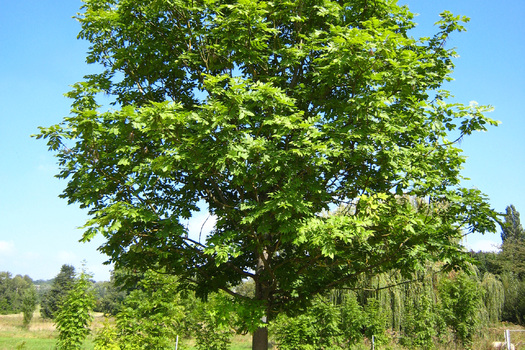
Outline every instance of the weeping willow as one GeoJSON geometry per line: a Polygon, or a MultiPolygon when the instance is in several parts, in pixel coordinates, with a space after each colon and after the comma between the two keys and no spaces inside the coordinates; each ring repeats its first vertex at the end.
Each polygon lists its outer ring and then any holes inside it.
{"type": "Polygon", "coordinates": [[[485,273],[481,284],[484,290],[484,300],[485,310],[487,314],[487,321],[490,323],[495,323],[501,320],[502,312],[505,300],[505,296],[504,289],[502,282],[497,279],[493,274],[489,273],[485,273]]]}
{"type": "MultiPolygon", "coordinates": [[[[505,292],[503,283],[496,276],[487,273],[482,277],[475,265],[467,266],[464,271],[443,272],[441,263],[429,264],[409,278],[396,271],[392,271],[374,276],[364,276],[345,288],[333,290],[320,298],[321,302],[335,314],[338,320],[339,340],[343,347],[357,342],[364,337],[368,337],[372,326],[374,335],[385,336],[387,331],[394,335],[397,341],[411,349],[434,349],[437,341],[446,344],[454,339],[455,334],[447,320],[444,305],[441,284],[446,283],[454,283],[459,275],[467,275],[472,282],[471,288],[484,291],[480,294],[480,306],[473,317],[486,325],[500,321],[504,310],[505,292]]],[[[324,322],[318,321],[311,321],[319,327],[324,322]]],[[[312,320],[319,316],[312,313],[312,320]]],[[[510,283],[510,279],[504,282],[510,283]]]]}

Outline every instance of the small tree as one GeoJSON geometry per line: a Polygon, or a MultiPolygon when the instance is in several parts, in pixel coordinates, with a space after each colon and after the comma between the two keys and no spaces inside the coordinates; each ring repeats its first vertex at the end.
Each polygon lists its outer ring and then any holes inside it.
{"type": "Polygon", "coordinates": [[[225,295],[219,293],[211,295],[206,303],[199,302],[194,307],[193,313],[194,325],[194,332],[196,340],[196,348],[199,350],[226,350],[230,348],[231,339],[234,333],[232,328],[233,320],[231,313],[232,309],[230,306],[231,302],[225,295]]]}
{"type": "Polygon", "coordinates": [[[279,349],[284,350],[313,350],[319,348],[318,344],[320,340],[315,327],[316,319],[309,313],[305,312],[294,317],[290,317],[284,314],[279,315],[270,325],[270,331],[273,337],[276,341],[279,349]]]}
{"type": "Polygon", "coordinates": [[[278,343],[278,348],[283,350],[344,349],[362,339],[364,328],[367,322],[367,316],[358,302],[354,292],[337,290],[330,293],[325,297],[320,296],[314,301],[313,305],[297,315],[290,316],[282,314],[271,323],[270,330],[273,338],[278,343]]]}
{"type": "Polygon", "coordinates": [[[381,308],[381,305],[379,300],[375,298],[369,298],[364,308],[366,318],[364,330],[365,335],[370,339],[374,338],[378,344],[385,344],[387,341],[386,331],[387,327],[387,318],[389,310],[381,308]]]}
{"type": "Polygon", "coordinates": [[[184,311],[178,300],[179,296],[177,280],[173,276],[147,271],[137,284],[136,289],[132,290],[124,300],[120,310],[116,316],[117,344],[122,349],[154,349],[159,350],[172,348],[177,335],[182,335],[181,330],[184,317],[184,311]]]}
{"type": "Polygon", "coordinates": [[[341,307],[341,325],[340,327],[343,333],[343,337],[351,344],[355,343],[362,338],[362,334],[366,321],[366,315],[361,305],[360,305],[354,292],[347,292],[344,298],[341,307]]]}
{"type": "Polygon", "coordinates": [[[57,343],[57,349],[62,350],[71,350],[80,349],[86,337],[90,332],[89,326],[92,320],[91,312],[95,304],[95,298],[90,288],[91,283],[89,280],[90,276],[83,271],[77,280],[72,284],[70,289],[62,300],[60,301],[58,311],[55,315],[55,324],[59,333],[57,343]]]}
{"type": "Polygon", "coordinates": [[[431,295],[424,294],[417,296],[417,302],[415,302],[415,296],[410,301],[411,303],[407,305],[408,310],[404,324],[404,336],[402,339],[402,343],[412,349],[434,349],[434,337],[436,334],[436,319],[437,315],[431,295]]]}
{"type": "Polygon", "coordinates": [[[480,322],[480,313],[482,302],[483,290],[479,281],[476,281],[474,276],[470,276],[463,272],[450,275],[450,278],[442,278],[440,286],[441,311],[446,324],[453,332],[456,340],[462,343],[464,347],[470,349],[472,344],[474,333],[480,322]]]}
{"type": "Polygon", "coordinates": [[[102,328],[98,330],[94,340],[94,350],[121,350],[121,348],[118,344],[118,332],[115,326],[107,319],[104,322],[104,323],[102,328]]]}
{"type": "Polygon", "coordinates": [[[25,328],[29,328],[31,322],[35,311],[37,306],[37,295],[35,287],[32,285],[30,288],[26,289],[23,295],[22,304],[23,320],[23,324],[25,328]]]}

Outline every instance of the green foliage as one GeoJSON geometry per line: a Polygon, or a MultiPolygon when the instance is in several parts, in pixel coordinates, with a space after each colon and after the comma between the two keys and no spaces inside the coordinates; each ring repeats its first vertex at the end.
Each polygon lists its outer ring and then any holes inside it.
{"type": "Polygon", "coordinates": [[[278,348],[284,350],[309,350],[318,349],[317,342],[318,344],[319,339],[315,329],[315,324],[316,320],[311,315],[303,314],[294,317],[290,317],[282,314],[277,319],[271,326],[270,331],[273,337],[277,342],[278,348]]]}
{"type": "Polygon", "coordinates": [[[194,325],[194,332],[197,350],[228,350],[230,347],[231,339],[234,333],[231,324],[233,324],[233,315],[230,314],[231,307],[227,306],[232,302],[226,296],[219,294],[210,296],[206,303],[197,303],[193,311],[193,316],[197,321],[194,325]]]}
{"type": "Polygon", "coordinates": [[[521,280],[525,280],[525,240],[521,239],[507,238],[503,243],[501,247],[501,251],[498,256],[500,265],[503,272],[509,272],[514,274],[521,280]]]}
{"type": "Polygon", "coordinates": [[[501,275],[501,279],[504,291],[505,300],[504,301],[502,313],[502,320],[520,324],[525,324],[525,282],[520,280],[517,275],[510,272],[506,272],[501,275]]]}
{"type": "Polygon", "coordinates": [[[487,274],[481,283],[477,278],[474,267],[471,275],[464,272],[443,272],[435,269],[442,265],[427,265],[427,269],[413,276],[413,281],[403,281],[400,274],[390,273],[377,276],[371,279],[364,278],[351,286],[356,291],[340,290],[332,291],[327,297],[317,299],[312,306],[301,313],[291,316],[280,315],[271,325],[272,335],[280,348],[295,349],[345,349],[362,343],[364,338],[370,339],[374,336],[376,345],[385,345],[393,342],[388,333],[395,335],[401,344],[410,349],[432,349],[450,346],[450,341],[468,348],[472,346],[472,340],[482,321],[487,320],[490,314],[498,313],[490,308],[501,308],[503,285],[493,276],[487,274]],[[398,318],[401,326],[398,330],[392,328],[394,318],[398,318]],[[394,317],[395,312],[400,314],[394,317]]]}
{"type": "Polygon", "coordinates": [[[447,326],[451,328],[454,333],[456,340],[460,342],[467,348],[471,348],[474,334],[480,322],[480,308],[482,304],[483,291],[480,287],[480,283],[473,277],[468,275],[464,272],[459,272],[450,278],[442,280],[440,286],[441,310],[442,314],[447,326]]]}
{"type": "Polygon", "coordinates": [[[71,289],[75,280],[75,271],[74,266],[63,264],[58,275],[54,278],[51,289],[42,296],[40,313],[43,318],[48,319],[53,319],[58,311],[61,303],[63,299],[71,289]]]}
{"type": "Polygon", "coordinates": [[[485,273],[482,280],[481,285],[484,291],[483,298],[485,309],[487,313],[487,322],[493,324],[499,322],[501,318],[505,300],[505,291],[502,282],[494,275],[490,273],[485,273]]]}
{"type": "Polygon", "coordinates": [[[404,336],[401,341],[403,345],[407,346],[411,349],[434,349],[434,338],[437,333],[438,326],[436,318],[440,316],[439,315],[435,307],[434,302],[431,295],[426,294],[412,296],[411,303],[407,307],[408,311],[404,325],[404,336]]]}
{"type": "Polygon", "coordinates": [[[520,214],[513,205],[506,206],[506,212],[504,216],[504,221],[501,225],[502,232],[501,233],[501,237],[504,244],[508,239],[525,241],[525,231],[522,226],[520,220],[520,214]]]}
{"type": "Polygon", "coordinates": [[[495,275],[501,275],[503,268],[503,262],[499,253],[493,252],[481,252],[483,251],[475,252],[469,252],[477,264],[476,265],[482,275],[488,273],[495,275]]]}
{"type": "Polygon", "coordinates": [[[349,343],[355,343],[362,338],[362,332],[366,323],[366,315],[362,306],[358,302],[355,293],[351,292],[345,294],[343,301],[339,304],[341,309],[341,321],[340,328],[344,339],[348,340],[349,343]]]}
{"type": "Polygon", "coordinates": [[[382,308],[378,299],[374,298],[368,299],[364,309],[366,315],[365,328],[364,334],[371,340],[373,335],[377,344],[386,344],[388,340],[386,333],[387,327],[387,314],[389,310],[382,308]]]}
{"type": "Polygon", "coordinates": [[[55,315],[55,324],[58,331],[57,345],[57,349],[62,350],[70,350],[81,349],[86,336],[91,332],[89,326],[92,320],[91,313],[95,303],[95,298],[90,288],[91,282],[89,281],[90,275],[82,272],[78,278],[72,283],[71,288],[60,302],[58,311],[55,315]]]}
{"type": "Polygon", "coordinates": [[[281,315],[272,323],[270,328],[272,336],[277,342],[279,349],[343,349],[362,340],[365,335],[370,339],[374,334],[377,344],[384,344],[387,340],[385,333],[386,329],[386,317],[388,311],[381,308],[378,300],[370,297],[367,304],[364,308],[358,303],[355,293],[338,291],[335,299],[333,293],[330,297],[324,298],[318,297],[311,307],[299,314],[291,316],[281,315]]]}
{"type": "Polygon", "coordinates": [[[61,178],[69,180],[62,197],[89,210],[91,218],[85,225],[84,241],[100,233],[107,239],[101,249],[117,265],[142,270],[158,266],[180,278],[181,286],[194,288],[200,298],[222,289],[234,294],[233,288],[248,278],[256,282],[254,297],[237,299],[257,323],[263,311],[270,320],[284,310],[303,310],[315,296],[357,279],[362,274],[374,275],[397,267],[407,275],[421,268],[426,260],[441,261],[450,266],[461,264],[465,255],[459,241],[465,232],[495,230],[494,215],[481,191],[462,188],[460,172],[464,160],[456,141],[496,123],[484,115],[491,108],[472,104],[468,106],[450,102],[448,92],[439,89],[452,73],[455,52],[444,47],[452,32],[462,31],[465,18],[444,11],[435,36],[417,40],[407,34],[415,25],[411,12],[392,1],[380,0],[364,5],[362,1],[246,1],[206,0],[186,1],[84,0],[83,13],[77,17],[82,27],[79,37],[91,43],[87,61],[103,65],[103,73],[87,76],[67,94],[73,100],[71,114],[60,124],[41,129],[40,138],[47,138],[49,148],[58,154],[61,178]],[[217,217],[215,228],[202,242],[188,233],[186,222],[201,207],[217,217]],[[108,111],[97,104],[97,93],[110,95],[118,109],[108,111]],[[318,215],[332,207],[347,204],[353,209],[342,215],[318,215]],[[410,198],[426,198],[426,206],[414,207],[410,198]],[[459,135],[455,142],[447,139],[450,134],[459,135]]]}
{"type": "Polygon", "coordinates": [[[104,322],[103,326],[96,334],[94,341],[94,350],[121,350],[121,348],[118,344],[118,335],[116,327],[110,323],[107,318],[104,322]]]}
{"type": "Polygon", "coordinates": [[[31,287],[25,290],[23,296],[22,302],[23,322],[24,327],[29,328],[34,313],[37,307],[37,295],[35,287],[32,284],[31,287]]]}
{"type": "Polygon", "coordinates": [[[93,287],[96,298],[96,304],[94,310],[96,312],[101,312],[107,315],[115,316],[119,311],[123,301],[126,297],[127,293],[123,286],[118,286],[115,277],[115,273],[119,273],[114,271],[113,271],[110,278],[110,281],[99,282],[95,283],[93,287]]]}
{"type": "Polygon", "coordinates": [[[318,299],[311,308],[311,313],[314,320],[314,326],[318,339],[317,348],[328,349],[339,349],[344,340],[342,331],[340,327],[341,325],[341,311],[339,306],[321,299],[318,299]]]}
{"type": "Polygon", "coordinates": [[[24,302],[27,290],[34,288],[33,283],[30,277],[26,275],[26,276],[17,275],[13,277],[10,272],[0,272],[0,314],[10,314],[22,312],[24,307],[24,302]]]}
{"type": "MultiPolygon", "coordinates": [[[[172,349],[177,335],[182,336],[181,332],[184,315],[184,311],[182,307],[177,301],[179,297],[178,292],[178,285],[176,279],[171,276],[148,271],[138,283],[137,289],[131,291],[124,301],[121,309],[116,316],[116,324],[117,336],[116,343],[122,350],[141,349],[172,349]]],[[[109,342],[108,335],[112,331],[107,329],[100,336],[100,343],[109,342]]]]}
{"type": "Polygon", "coordinates": [[[302,349],[306,350],[315,349],[339,349],[344,348],[345,344],[356,342],[362,338],[362,331],[365,324],[366,317],[361,306],[357,302],[354,293],[344,293],[344,297],[337,301],[331,298],[324,298],[318,297],[311,307],[304,312],[293,316],[280,315],[276,320],[272,322],[270,330],[273,338],[277,341],[278,349],[302,349]]]}

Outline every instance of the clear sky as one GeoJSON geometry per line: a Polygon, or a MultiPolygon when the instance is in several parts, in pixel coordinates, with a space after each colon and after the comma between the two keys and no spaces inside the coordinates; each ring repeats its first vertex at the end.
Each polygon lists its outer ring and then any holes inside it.
{"type": "MultiPolygon", "coordinates": [[[[108,280],[110,267],[101,265],[106,258],[95,250],[102,242],[100,238],[88,244],[78,243],[82,232],[79,228],[87,219],[86,213],[57,197],[66,184],[54,178],[57,171],[56,161],[43,142],[29,137],[38,132],[37,127],[55,124],[68,114],[70,101],[63,96],[71,85],[96,69],[85,64],[85,54],[89,44],[75,39],[80,26],[72,17],[80,8],[81,2],[77,0],[21,0],[13,1],[1,0],[0,5],[0,271],[8,271],[14,274],[26,274],[35,279],[51,279],[58,273],[62,264],[69,263],[80,269],[83,259],[96,280],[108,280]]],[[[489,196],[492,207],[502,213],[511,202],[525,215],[525,183],[522,179],[525,163],[525,120],[523,104],[525,97],[525,0],[490,1],[484,0],[403,0],[400,4],[408,4],[412,11],[420,14],[415,21],[421,25],[414,31],[413,36],[429,36],[437,30],[431,25],[438,20],[438,14],[444,10],[471,17],[466,26],[469,32],[456,34],[448,43],[448,47],[456,47],[460,57],[456,61],[455,81],[446,86],[456,96],[455,101],[468,104],[471,100],[495,106],[495,111],[489,116],[503,122],[500,126],[464,139],[461,145],[468,159],[463,174],[471,179],[464,185],[479,188],[489,196]]],[[[473,249],[491,249],[502,241],[498,233],[468,237],[466,244],[473,249]]],[[[201,216],[192,224],[199,228],[205,217],[201,216]]]]}

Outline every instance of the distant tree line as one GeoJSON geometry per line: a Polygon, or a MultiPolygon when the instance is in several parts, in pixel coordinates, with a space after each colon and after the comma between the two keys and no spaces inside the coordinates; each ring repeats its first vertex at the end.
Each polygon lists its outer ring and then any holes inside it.
{"type": "Polygon", "coordinates": [[[498,252],[480,252],[472,253],[473,258],[478,262],[480,272],[483,276],[488,275],[493,275],[498,284],[500,282],[503,289],[504,301],[502,308],[501,319],[503,321],[525,325],[525,231],[522,226],[520,220],[520,214],[513,205],[509,205],[506,210],[503,220],[500,224],[502,229],[501,232],[502,244],[498,252]]]}
{"type": "Polygon", "coordinates": [[[24,304],[24,300],[27,299],[34,294],[34,288],[33,282],[29,276],[25,275],[26,276],[17,275],[13,277],[10,272],[0,272],[0,314],[6,314],[19,313],[23,311],[24,304]]]}

